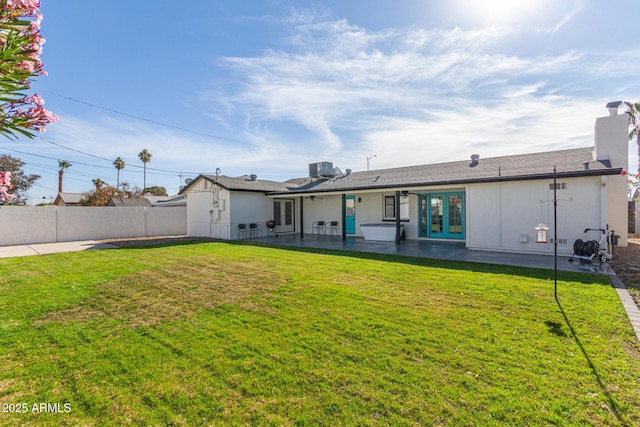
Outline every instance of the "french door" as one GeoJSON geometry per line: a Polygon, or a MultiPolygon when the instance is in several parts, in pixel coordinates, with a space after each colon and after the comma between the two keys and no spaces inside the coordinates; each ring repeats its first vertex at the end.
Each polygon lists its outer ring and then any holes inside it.
{"type": "Polygon", "coordinates": [[[464,192],[447,192],[445,193],[433,193],[420,195],[420,236],[432,238],[455,239],[465,239],[464,192]]]}
{"type": "Polygon", "coordinates": [[[294,209],[295,205],[293,200],[283,199],[274,199],[274,220],[276,224],[278,232],[293,232],[295,227],[294,224],[294,209]]]}

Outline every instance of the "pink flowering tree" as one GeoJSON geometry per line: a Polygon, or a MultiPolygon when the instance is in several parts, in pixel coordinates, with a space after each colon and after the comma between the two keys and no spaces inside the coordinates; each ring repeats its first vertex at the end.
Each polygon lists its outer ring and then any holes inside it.
{"type": "Polygon", "coordinates": [[[40,24],[43,16],[39,13],[40,2],[36,0],[0,0],[0,134],[10,138],[16,138],[20,135],[34,137],[34,130],[43,133],[47,124],[59,119],[45,108],[43,99],[37,94],[29,95],[24,93],[30,89],[32,81],[39,75],[46,76],[40,57],[45,39],[40,34],[40,24]]]}

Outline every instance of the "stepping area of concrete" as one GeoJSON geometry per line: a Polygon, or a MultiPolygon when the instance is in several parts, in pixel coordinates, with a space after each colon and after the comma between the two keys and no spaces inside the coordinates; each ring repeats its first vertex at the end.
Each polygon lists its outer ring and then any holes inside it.
{"type": "Polygon", "coordinates": [[[0,258],[16,257],[23,256],[39,255],[66,252],[73,252],[86,250],[105,249],[112,249],[117,247],[115,246],[95,241],[74,241],[72,242],[67,242],[45,243],[10,246],[0,246],[0,258]]]}

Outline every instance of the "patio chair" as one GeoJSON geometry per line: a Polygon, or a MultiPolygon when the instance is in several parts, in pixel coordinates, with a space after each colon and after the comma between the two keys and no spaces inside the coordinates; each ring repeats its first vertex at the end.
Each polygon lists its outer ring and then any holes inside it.
{"type": "Polygon", "coordinates": [[[254,223],[250,223],[249,228],[251,229],[250,230],[249,234],[251,238],[264,237],[263,234],[263,229],[261,224],[254,223]]]}
{"type": "Polygon", "coordinates": [[[249,233],[249,231],[246,224],[238,224],[238,239],[245,239],[248,237],[249,233]]]}
{"type": "Polygon", "coordinates": [[[326,235],[325,221],[317,221],[312,223],[312,235],[316,233],[316,231],[319,236],[321,231],[323,235],[326,235]]]}
{"type": "Polygon", "coordinates": [[[339,221],[331,221],[329,224],[329,231],[330,235],[333,235],[335,231],[335,236],[339,235],[338,230],[339,221]]]}

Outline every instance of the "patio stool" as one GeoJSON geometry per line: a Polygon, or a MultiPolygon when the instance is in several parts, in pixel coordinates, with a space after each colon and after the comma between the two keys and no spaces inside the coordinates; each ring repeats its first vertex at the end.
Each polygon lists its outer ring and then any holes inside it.
{"type": "Polygon", "coordinates": [[[321,230],[324,236],[325,235],[326,235],[325,221],[317,221],[313,223],[312,224],[312,236],[317,230],[317,234],[320,235],[321,230]]]}
{"type": "Polygon", "coordinates": [[[338,226],[339,222],[337,221],[332,221],[329,223],[329,227],[330,235],[333,235],[334,231],[336,236],[339,235],[338,232],[338,226]]]}
{"type": "Polygon", "coordinates": [[[263,237],[263,233],[262,226],[261,224],[253,223],[252,222],[249,226],[250,230],[250,237],[253,238],[257,238],[259,233],[259,237],[263,237]]]}
{"type": "Polygon", "coordinates": [[[238,239],[241,239],[241,235],[243,239],[246,239],[248,236],[249,231],[246,224],[238,224],[238,239]]]}

